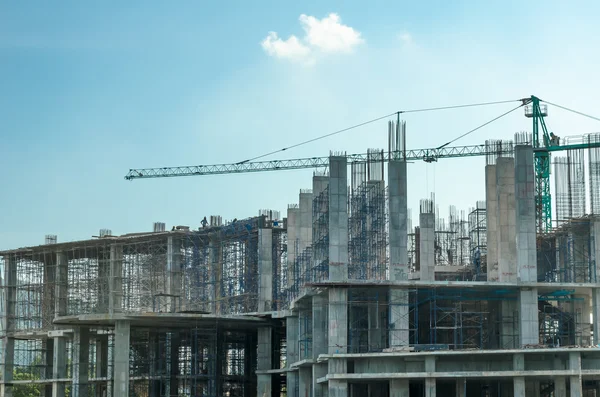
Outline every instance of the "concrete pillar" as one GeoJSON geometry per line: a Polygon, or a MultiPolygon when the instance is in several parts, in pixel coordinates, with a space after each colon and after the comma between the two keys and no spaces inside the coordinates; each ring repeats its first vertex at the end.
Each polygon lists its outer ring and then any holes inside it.
{"type": "Polygon", "coordinates": [[[368,339],[369,351],[378,351],[383,348],[382,343],[382,339],[383,325],[381,322],[381,310],[384,306],[377,301],[375,302],[369,302],[368,307],[368,339]]]}
{"type": "Polygon", "coordinates": [[[327,383],[320,383],[322,384],[317,383],[320,378],[326,377],[328,371],[328,367],[326,363],[314,363],[312,367],[313,388],[312,391],[313,392],[312,397],[328,397],[328,387],[327,383]]]}
{"type": "MultiPolygon", "coordinates": [[[[106,378],[108,375],[108,335],[97,335],[95,343],[96,344],[95,359],[95,378],[106,378]]],[[[104,397],[102,384],[98,384],[96,388],[96,397],[104,397]]]]}
{"type": "Polygon", "coordinates": [[[299,397],[311,397],[313,380],[312,379],[312,367],[308,367],[304,366],[305,367],[300,367],[298,372],[299,374],[299,397]]]}
{"type": "Polygon", "coordinates": [[[299,224],[300,212],[299,208],[288,208],[287,213],[287,234],[288,238],[287,251],[287,279],[288,289],[294,287],[297,282],[298,276],[297,278],[298,271],[296,268],[296,258],[299,254],[297,250],[299,242],[299,224]]]}
{"type": "Polygon", "coordinates": [[[523,377],[515,377],[513,380],[513,393],[514,397],[530,397],[526,395],[525,381],[525,378],[523,377]]]}
{"type": "Polygon", "coordinates": [[[129,396],[129,364],[130,342],[130,323],[127,321],[116,321],[115,328],[114,357],[113,373],[114,391],[114,396],[129,396]]]}
{"type": "Polygon", "coordinates": [[[498,239],[497,235],[498,221],[498,205],[496,173],[496,164],[491,165],[486,165],[485,169],[486,181],[486,226],[487,248],[487,281],[499,281],[498,262],[498,239]]]}
{"type": "Polygon", "coordinates": [[[526,282],[537,282],[536,220],[535,197],[535,179],[533,161],[533,148],[529,145],[517,145],[515,149],[515,171],[514,184],[515,184],[516,226],[517,272],[518,281],[526,282]]]}
{"type": "Polygon", "coordinates": [[[122,312],[123,282],[123,252],[122,245],[112,244],[110,250],[110,273],[109,306],[109,313],[112,314],[122,312]]]}
{"type": "Polygon", "coordinates": [[[348,385],[347,381],[343,380],[329,380],[328,384],[329,392],[329,397],[348,397],[348,385]]]}
{"type": "Polygon", "coordinates": [[[328,337],[327,333],[328,325],[328,296],[320,295],[313,295],[312,300],[312,359],[316,361],[319,355],[328,353],[328,337]]]}
{"type": "Polygon", "coordinates": [[[435,362],[436,356],[427,356],[425,359],[425,370],[429,375],[429,377],[425,379],[425,397],[436,397],[436,380],[435,376],[436,368],[435,362]]]}
{"type": "Polygon", "coordinates": [[[520,336],[520,346],[522,347],[526,345],[535,345],[539,344],[539,328],[538,305],[538,296],[536,288],[521,288],[519,300],[520,308],[519,312],[520,336]]]}
{"type": "Polygon", "coordinates": [[[600,216],[592,220],[590,226],[592,230],[590,231],[592,244],[591,251],[592,261],[595,265],[593,274],[591,276],[591,282],[594,283],[600,280],[600,216]]]}
{"type": "Polygon", "coordinates": [[[166,266],[167,276],[167,294],[169,295],[170,303],[170,311],[175,312],[183,307],[181,306],[188,303],[182,302],[181,285],[182,270],[181,265],[181,240],[173,235],[169,235],[167,242],[167,262],[166,266]]]}
{"type": "Polygon", "coordinates": [[[456,397],[466,397],[466,389],[467,391],[466,384],[466,378],[460,378],[456,380],[456,397]]]}
{"type": "Polygon", "coordinates": [[[312,212],[313,208],[312,205],[313,195],[312,190],[306,190],[300,192],[299,199],[299,207],[300,211],[299,224],[300,228],[299,243],[299,253],[302,253],[308,246],[312,244],[312,212]]]}
{"type": "Polygon", "coordinates": [[[331,156],[329,161],[330,165],[329,190],[329,281],[344,281],[348,279],[348,216],[347,203],[348,199],[347,182],[347,160],[345,156],[331,156]]]}
{"type": "Polygon", "coordinates": [[[600,345],[600,288],[593,287],[592,290],[592,299],[591,306],[593,321],[593,329],[594,345],[600,345]]]}
{"type": "Polygon", "coordinates": [[[435,281],[435,252],[434,248],[435,242],[435,215],[433,212],[433,208],[425,209],[422,208],[419,219],[420,231],[420,242],[419,246],[420,254],[420,280],[425,281],[435,281]]]}
{"type": "Polygon", "coordinates": [[[52,397],[65,397],[65,383],[57,380],[67,378],[67,352],[66,348],[67,344],[66,337],[62,336],[54,338],[53,365],[53,372],[52,377],[54,380],[52,384],[52,397]]]}
{"type": "MultiPolygon", "coordinates": [[[[567,397],[566,384],[566,377],[554,377],[554,397],[567,397]]],[[[565,370],[565,366],[560,358],[554,358],[554,370],[565,370]]]]}
{"type": "Polygon", "coordinates": [[[14,339],[7,334],[15,331],[14,323],[15,313],[15,306],[17,297],[16,293],[17,275],[17,264],[15,258],[8,255],[5,259],[3,294],[4,311],[1,319],[2,323],[1,330],[5,332],[7,336],[2,340],[2,354],[0,357],[0,366],[2,373],[2,382],[0,385],[0,396],[9,397],[13,397],[13,388],[11,383],[13,379],[14,359],[14,339]]]}
{"type": "Polygon", "coordinates": [[[287,393],[289,397],[298,397],[297,393],[298,379],[298,372],[290,370],[291,365],[299,361],[299,319],[295,316],[286,317],[286,358],[288,371],[286,375],[287,393]]]}
{"type": "MultiPolygon", "coordinates": [[[[515,377],[513,380],[514,397],[526,397],[525,377],[515,377]]],[[[524,353],[518,353],[513,355],[513,371],[525,371],[524,353]]]]}
{"type": "MultiPolygon", "coordinates": [[[[257,358],[257,371],[265,371],[273,368],[273,355],[272,351],[273,347],[273,335],[272,328],[268,327],[263,328],[259,328],[257,334],[258,339],[257,358]]],[[[258,397],[272,397],[272,376],[269,374],[261,374],[257,376],[258,388],[258,397]]]]}
{"type": "Polygon", "coordinates": [[[570,397],[582,397],[583,390],[582,392],[581,361],[581,356],[580,352],[569,352],[569,370],[579,371],[579,375],[570,376],[570,397]]]}
{"type": "Polygon", "coordinates": [[[392,379],[389,383],[389,397],[409,397],[409,379],[392,379]]]}
{"type": "Polygon", "coordinates": [[[272,229],[259,229],[258,242],[258,246],[259,278],[260,282],[259,286],[258,311],[271,311],[274,309],[273,304],[273,243],[272,229]]]}
{"type": "Polygon", "coordinates": [[[328,315],[329,321],[328,334],[328,354],[334,354],[347,353],[348,341],[348,290],[344,288],[329,288],[329,306],[328,315]]]}
{"type": "MultiPolygon", "coordinates": [[[[388,186],[389,238],[390,272],[390,281],[408,280],[407,221],[407,175],[406,162],[402,161],[391,160],[388,164],[388,174],[389,182],[388,186]]],[[[389,347],[409,346],[409,295],[407,290],[391,288],[389,292],[389,320],[390,324],[389,337],[389,347]]]]}
{"type": "Polygon", "coordinates": [[[74,329],[73,348],[72,393],[72,397],[88,397],[89,371],[89,355],[90,335],[89,328],[85,327],[80,327],[74,329]]]}
{"type": "Polygon", "coordinates": [[[513,159],[499,157],[497,161],[496,169],[497,197],[498,206],[497,215],[498,222],[497,235],[499,281],[504,282],[517,282],[516,255],[516,213],[515,190],[515,168],[513,159]]]}

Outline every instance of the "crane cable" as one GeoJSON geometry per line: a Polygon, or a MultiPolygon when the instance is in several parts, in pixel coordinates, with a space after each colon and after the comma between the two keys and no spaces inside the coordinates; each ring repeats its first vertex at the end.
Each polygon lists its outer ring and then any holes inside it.
{"type": "Polygon", "coordinates": [[[526,104],[522,103],[520,105],[494,118],[463,134],[438,147],[437,149],[441,149],[458,140],[482,128],[503,117],[524,106],[526,104]]]}
{"type": "Polygon", "coordinates": [[[541,100],[541,101],[553,106],[560,108],[564,110],[569,111],[594,120],[599,121],[600,121],[600,118],[571,109],[554,103],[549,102],[545,100],[541,100]]]}
{"type": "MultiPolygon", "coordinates": [[[[517,102],[521,102],[521,98],[516,100],[511,100],[488,102],[455,105],[439,107],[403,110],[399,111],[379,117],[339,130],[323,135],[286,147],[276,150],[248,159],[235,163],[238,165],[253,161],[281,152],[307,144],[357,128],[396,115],[407,113],[412,113],[444,110],[479,106],[483,106],[517,102]]],[[[476,130],[473,130],[462,136],[464,136],[476,130]]],[[[485,124],[490,124],[493,120],[485,124]]],[[[478,129],[485,125],[481,125],[478,129]]]]}

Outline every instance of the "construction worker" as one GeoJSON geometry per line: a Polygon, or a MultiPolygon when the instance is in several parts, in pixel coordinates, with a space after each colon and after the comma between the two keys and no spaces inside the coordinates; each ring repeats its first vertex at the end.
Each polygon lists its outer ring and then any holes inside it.
{"type": "Polygon", "coordinates": [[[201,222],[202,228],[206,228],[207,224],[208,226],[208,220],[207,222],[206,215],[201,222]]]}

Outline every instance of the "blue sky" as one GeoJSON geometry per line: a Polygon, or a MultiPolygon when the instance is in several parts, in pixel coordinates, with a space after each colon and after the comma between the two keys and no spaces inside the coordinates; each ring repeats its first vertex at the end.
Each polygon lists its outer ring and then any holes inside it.
{"type": "MultiPolygon", "coordinates": [[[[546,1],[539,8],[522,2],[365,2],[285,2],[279,1],[214,3],[204,2],[108,2],[1,3],[0,11],[0,249],[41,244],[45,234],[57,234],[60,242],[88,238],[104,227],[118,234],[151,229],[153,221],[197,226],[204,215],[219,214],[228,219],[254,216],[261,207],[283,211],[296,200],[299,188],[310,188],[311,170],[240,175],[126,181],[122,178],[130,168],[235,162],[402,109],[521,98],[531,94],[596,115],[600,113],[598,69],[600,38],[596,15],[600,15],[599,3],[546,1]],[[283,42],[277,49],[260,44],[274,31],[283,42]],[[289,37],[296,36],[295,52],[289,49],[289,37]],[[334,12],[340,19],[328,19],[334,12]]],[[[466,210],[484,197],[484,158],[447,160],[434,165],[415,163],[409,168],[409,205],[416,210],[419,199],[434,190],[442,212],[451,204],[466,210]]],[[[511,108],[511,104],[496,107],[406,115],[410,148],[435,147],[511,108]]],[[[354,152],[386,147],[386,121],[379,122],[272,158],[324,156],[331,150],[354,152]]],[[[517,131],[532,129],[520,110],[455,143],[478,144],[490,138],[510,138],[517,131]]],[[[600,124],[553,108],[547,124],[561,136],[600,130],[600,124]]]]}

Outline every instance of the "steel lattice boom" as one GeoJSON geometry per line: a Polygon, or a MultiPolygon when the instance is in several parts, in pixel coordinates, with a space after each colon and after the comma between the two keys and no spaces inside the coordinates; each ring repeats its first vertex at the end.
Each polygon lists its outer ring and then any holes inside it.
{"type": "MultiPolygon", "coordinates": [[[[328,167],[329,163],[329,157],[313,157],[307,158],[250,162],[245,162],[225,164],[170,167],[135,169],[131,169],[125,177],[126,180],[172,177],[211,175],[287,170],[328,167]]],[[[473,145],[469,146],[463,146],[426,149],[406,150],[404,158],[404,152],[392,152],[393,158],[403,158],[407,161],[421,160],[431,162],[444,158],[470,157],[485,155],[492,152],[487,151],[485,145],[473,145]]],[[[347,155],[349,163],[372,161],[366,154],[353,154],[347,155]]],[[[385,158],[389,158],[389,152],[385,152],[385,158]]],[[[501,153],[494,149],[493,153],[501,153]]]]}

